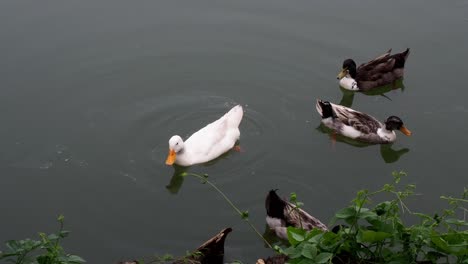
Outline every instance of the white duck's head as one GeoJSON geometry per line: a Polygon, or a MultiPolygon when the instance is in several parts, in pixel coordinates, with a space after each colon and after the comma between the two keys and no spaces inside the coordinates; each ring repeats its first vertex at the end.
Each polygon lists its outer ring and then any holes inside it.
{"type": "Polygon", "coordinates": [[[175,162],[177,157],[177,153],[179,153],[183,150],[184,146],[184,142],[182,138],[180,136],[176,135],[175,135],[171,137],[169,141],[169,152],[168,156],[166,160],[166,164],[169,165],[173,165],[175,162]]]}

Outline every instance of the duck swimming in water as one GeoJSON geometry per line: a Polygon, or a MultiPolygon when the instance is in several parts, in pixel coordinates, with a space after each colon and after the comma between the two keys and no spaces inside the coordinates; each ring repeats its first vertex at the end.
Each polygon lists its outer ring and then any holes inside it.
{"type": "Polygon", "coordinates": [[[165,163],[169,165],[177,164],[181,166],[189,166],[210,161],[218,157],[233,148],[237,140],[239,140],[240,134],[239,126],[243,116],[243,109],[241,105],[237,105],[219,119],[207,125],[193,134],[184,142],[180,136],[176,135],[171,137],[169,141],[169,153],[165,163]]]}
{"type": "Polygon", "coordinates": [[[347,90],[358,91],[368,91],[374,88],[379,87],[393,83],[397,80],[403,78],[404,74],[404,69],[405,63],[409,55],[409,48],[403,52],[390,55],[391,49],[385,53],[370,61],[362,64],[357,68],[354,59],[346,59],[343,63],[342,69],[338,76],[340,86],[347,90]]]}
{"type": "Polygon", "coordinates": [[[393,143],[396,139],[396,135],[395,130],[400,130],[404,135],[411,136],[411,131],[406,128],[400,118],[396,116],[391,116],[383,123],[370,115],[339,105],[333,104],[327,101],[317,100],[316,108],[322,119],[322,123],[327,127],[346,137],[369,143],[378,144],[393,143]]]}
{"type": "Polygon", "coordinates": [[[325,225],[319,220],[309,214],[302,209],[297,207],[293,204],[281,198],[277,195],[276,190],[271,190],[268,194],[265,201],[265,205],[267,213],[266,221],[268,225],[275,233],[278,237],[286,240],[288,239],[287,232],[287,227],[291,226],[308,230],[316,228],[326,231],[328,230],[327,226],[325,225]]]}

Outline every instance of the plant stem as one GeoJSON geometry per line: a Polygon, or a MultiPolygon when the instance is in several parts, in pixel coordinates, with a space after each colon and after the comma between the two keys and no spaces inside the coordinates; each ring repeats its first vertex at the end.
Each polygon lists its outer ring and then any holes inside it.
{"type": "Polygon", "coordinates": [[[207,183],[221,195],[227,203],[231,206],[254,231],[266,244],[269,247],[273,249],[272,245],[267,241],[255,227],[249,220],[249,219],[245,217],[244,213],[236,207],[233,203],[216,185],[211,182],[205,177],[201,175],[193,173],[185,173],[185,175],[193,176],[199,179],[204,183],[207,183]]]}

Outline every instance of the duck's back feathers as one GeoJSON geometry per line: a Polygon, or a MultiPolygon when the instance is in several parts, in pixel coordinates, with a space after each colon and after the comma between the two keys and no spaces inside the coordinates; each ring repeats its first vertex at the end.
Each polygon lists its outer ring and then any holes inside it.
{"type": "Polygon", "coordinates": [[[297,207],[293,204],[281,198],[277,195],[276,190],[271,190],[268,194],[266,198],[265,205],[267,212],[267,217],[266,221],[270,228],[274,230],[277,236],[284,239],[287,239],[287,232],[286,227],[291,226],[298,228],[302,228],[306,230],[310,230],[314,228],[318,228],[322,230],[328,230],[328,228],[319,220],[309,214],[300,208],[297,207]]]}
{"type": "Polygon", "coordinates": [[[377,57],[369,61],[370,62],[362,63],[363,64],[359,65],[358,70],[368,70],[374,67],[374,65],[379,64],[387,60],[390,56],[391,50],[393,49],[389,49],[388,51],[377,57]]]}
{"type": "Polygon", "coordinates": [[[360,90],[365,91],[375,87],[378,87],[389,84],[398,79],[402,78],[404,75],[404,69],[405,63],[409,55],[409,48],[403,52],[390,55],[391,49],[385,53],[374,59],[366,63],[361,64],[358,68],[356,74],[355,79],[360,90]]]}
{"type": "Polygon", "coordinates": [[[376,144],[381,144],[393,142],[396,138],[395,133],[387,130],[385,125],[374,117],[365,113],[360,112],[347,107],[317,100],[316,106],[317,110],[322,117],[322,123],[327,127],[346,137],[364,142],[376,144]],[[328,106],[332,108],[334,116],[329,117],[323,117],[323,106],[328,106]]]}
{"type": "Polygon", "coordinates": [[[337,119],[344,124],[351,127],[364,134],[377,133],[378,129],[383,125],[375,118],[369,115],[343,106],[332,104],[335,114],[336,112],[337,119]]]}
{"type": "Polygon", "coordinates": [[[222,117],[227,120],[228,120],[228,126],[231,127],[237,127],[239,126],[243,116],[243,109],[241,105],[238,105],[234,107],[222,117]]]}
{"type": "Polygon", "coordinates": [[[178,153],[176,163],[182,166],[189,166],[195,164],[203,163],[215,159],[232,148],[240,137],[240,133],[239,126],[243,116],[243,109],[241,105],[237,105],[228,112],[218,119],[199,130],[190,136],[184,143],[184,148],[182,152],[178,153]]]}

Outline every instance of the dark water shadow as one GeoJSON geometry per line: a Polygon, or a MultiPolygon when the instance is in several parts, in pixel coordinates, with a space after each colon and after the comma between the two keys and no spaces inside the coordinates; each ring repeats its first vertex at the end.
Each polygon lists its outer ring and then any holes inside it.
{"type": "Polygon", "coordinates": [[[393,91],[399,90],[404,91],[405,87],[403,83],[403,79],[399,79],[394,82],[394,83],[387,85],[375,88],[369,91],[363,92],[360,91],[356,92],[345,89],[340,86],[339,87],[341,91],[343,94],[339,104],[340,105],[348,107],[352,107],[354,97],[356,93],[360,93],[369,96],[381,96],[386,98],[391,101],[391,99],[386,93],[393,91]]]}
{"type": "MultiPolygon", "coordinates": [[[[368,143],[349,138],[339,134],[337,134],[331,129],[321,123],[316,129],[322,133],[330,135],[330,141],[332,137],[337,142],[345,143],[352,146],[361,148],[365,147],[374,146],[375,144],[368,143]]],[[[393,149],[393,144],[380,144],[380,155],[382,159],[383,159],[385,163],[393,163],[397,161],[406,153],[410,152],[409,148],[393,149]]]]}
{"type": "Polygon", "coordinates": [[[173,168],[174,168],[174,172],[172,176],[168,185],[166,185],[166,189],[171,193],[173,194],[177,194],[183,184],[184,180],[185,180],[185,176],[182,175],[187,171],[189,167],[184,167],[176,165],[174,165],[173,168]]]}

